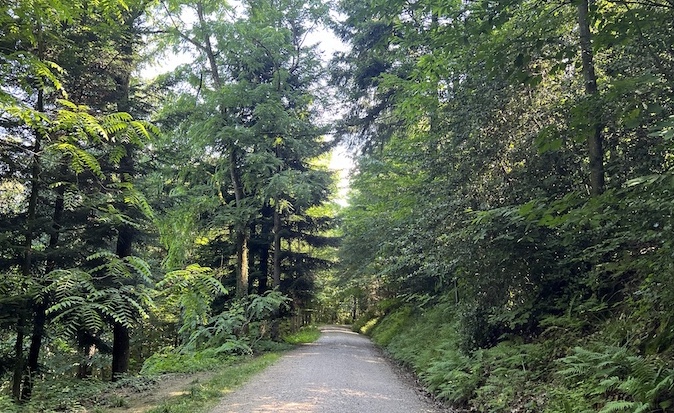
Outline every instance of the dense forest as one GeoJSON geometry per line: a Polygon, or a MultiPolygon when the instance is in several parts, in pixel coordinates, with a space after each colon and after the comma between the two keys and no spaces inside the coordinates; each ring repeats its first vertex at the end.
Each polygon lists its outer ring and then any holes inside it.
{"type": "Polygon", "coordinates": [[[395,357],[415,369],[430,389],[454,406],[481,412],[674,412],[674,382],[673,173],[674,2],[670,0],[597,1],[341,1],[345,18],[337,30],[353,47],[335,61],[333,77],[349,106],[342,126],[360,149],[349,207],[343,212],[342,277],[365,314],[357,324],[395,357]]]}
{"type": "Polygon", "coordinates": [[[65,389],[70,378],[116,380],[190,357],[193,363],[213,363],[231,356],[257,352],[264,341],[277,340],[289,323],[280,322],[312,306],[316,273],[334,263],[335,212],[331,199],[335,186],[335,174],[328,169],[329,153],[337,140],[328,138],[328,124],[322,120],[328,99],[320,92],[328,73],[315,45],[305,39],[328,16],[329,9],[322,2],[252,1],[229,6],[219,1],[35,1],[15,0],[0,5],[0,146],[0,373],[2,380],[1,411],[12,408],[11,400],[37,412],[48,409],[30,402],[37,387],[53,384],[65,389]],[[140,76],[142,65],[174,59],[180,55],[187,57],[176,69],[149,81],[140,76]]]}
{"type": "Polygon", "coordinates": [[[674,412],[674,54],[674,0],[443,0],[308,0],[6,0],[0,6],[0,411],[87,411],[75,402],[52,408],[40,403],[46,394],[97,380],[117,382],[184,364],[199,368],[273,348],[286,332],[306,322],[344,322],[369,335],[393,357],[417,373],[423,385],[458,412],[674,412]],[[334,147],[348,146],[355,158],[346,207],[337,202],[338,175],[327,167],[334,147]],[[347,46],[330,56],[320,50],[328,29],[347,46]],[[142,69],[180,59],[176,68],[150,79],[142,69]]]}

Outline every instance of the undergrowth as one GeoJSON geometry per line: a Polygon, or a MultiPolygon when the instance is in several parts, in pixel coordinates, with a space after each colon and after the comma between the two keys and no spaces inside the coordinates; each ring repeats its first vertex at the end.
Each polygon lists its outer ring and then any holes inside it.
{"type": "Polygon", "coordinates": [[[320,337],[321,333],[317,326],[306,326],[301,328],[295,333],[290,333],[283,336],[283,341],[290,344],[302,344],[311,343],[315,341],[320,337]]]}
{"type": "MultiPolygon", "coordinates": [[[[43,382],[36,386],[33,399],[28,403],[20,405],[13,404],[8,396],[0,394],[0,413],[104,413],[111,408],[126,407],[127,399],[116,394],[114,390],[124,389],[135,393],[151,390],[157,383],[156,377],[140,376],[133,377],[129,376],[113,383],[97,380],[64,380],[43,382]]],[[[206,412],[218,402],[220,398],[242,384],[251,376],[272,364],[280,357],[280,353],[268,353],[255,357],[247,357],[231,358],[226,361],[220,361],[218,365],[210,369],[215,374],[209,379],[202,382],[196,381],[191,384],[185,395],[171,397],[158,406],[151,409],[149,413],[197,413],[206,412]]],[[[171,370],[190,370],[177,367],[171,370]]]]}
{"type": "Polygon", "coordinates": [[[359,320],[359,326],[371,325],[369,333],[374,341],[393,357],[415,371],[427,389],[459,411],[494,413],[518,412],[537,413],[586,413],[595,412],[674,413],[674,369],[669,358],[663,356],[638,354],[638,350],[625,345],[615,345],[610,325],[599,326],[594,334],[544,334],[526,339],[516,335],[502,336],[494,346],[466,351],[462,349],[459,309],[451,299],[425,308],[417,308],[403,304],[388,308],[387,312],[370,312],[368,320],[359,320]]]}
{"type": "Polygon", "coordinates": [[[128,376],[115,382],[103,381],[96,379],[83,380],[75,379],[65,379],[37,382],[33,396],[30,402],[19,405],[14,404],[9,396],[5,394],[0,395],[0,412],[7,413],[76,413],[92,411],[102,411],[107,407],[125,407],[125,400],[113,394],[115,390],[124,389],[134,392],[141,392],[150,390],[156,385],[157,381],[155,377],[139,376],[134,377],[128,376]]]}
{"type": "Polygon", "coordinates": [[[231,356],[226,356],[218,355],[213,352],[208,350],[188,353],[179,353],[172,350],[162,352],[158,352],[146,359],[141,370],[141,374],[146,375],[154,375],[166,373],[192,373],[214,369],[223,363],[234,358],[231,356]]]}
{"type": "Polygon", "coordinates": [[[181,351],[171,348],[156,353],[146,359],[138,376],[127,376],[115,382],[92,379],[85,380],[61,378],[37,382],[34,392],[34,396],[30,402],[20,405],[14,404],[9,396],[7,389],[0,389],[0,413],[64,413],[105,412],[107,408],[126,407],[127,400],[116,394],[115,390],[124,389],[136,393],[151,390],[156,384],[160,375],[174,373],[189,374],[205,371],[215,372],[215,376],[203,383],[195,382],[188,390],[188,395],[172,398],[150,412],[159,413],[200,412],[215,404],[218,399],[242,383],[253,374],[263,369],[278,359],[280,352],[289,350],[296,344],[313,342],[319,338],[320,330],[314,326],[301,328],[298,332],[285,334],[281,343],[268,340],[257,340],[249,349],[259,356],[255,357],[236,355],[237,351],[207,348],[199,351],[181,351]]]}
{"type": "Polygon", "coordinates": [[[202,383],[194,383],[189,389],[187,394],[172,398],[161,405],[149,411],[148,413],[200,413],[209,411],[212,407],[216,405],[220,398],[229,393],[235,388],[244,383],[249,377],[271,365],[280,357],[278,353],[268,353],[261,356],[247,359],[243,362],[234,363],[230,363],[225,366],[213,377],[202,383]]]}

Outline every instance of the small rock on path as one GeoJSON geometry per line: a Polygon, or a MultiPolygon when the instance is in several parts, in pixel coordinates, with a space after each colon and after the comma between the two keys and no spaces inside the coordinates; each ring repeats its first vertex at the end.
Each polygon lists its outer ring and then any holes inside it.
{"type": "Polygon", "coordinates": [[[329,326],[322,328],[322,335],[317,342],[303,346],[288,353],[277,362],[246,384],[225,397],[211,413],[349,413],[353,412],[374,413],[433,413],[440,412],[397,375],[394,370],[368,339],[343,327],[329,326]]]}

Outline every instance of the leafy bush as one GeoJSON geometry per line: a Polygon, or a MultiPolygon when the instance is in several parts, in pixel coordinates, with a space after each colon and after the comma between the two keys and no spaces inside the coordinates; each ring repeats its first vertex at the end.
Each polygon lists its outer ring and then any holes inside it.
{"type": "Polygon", "coordinates": [[[220,354],[241,354],[252,353],[251,345],[268,336],[271,331],[270,324],[271,317],[283,306],[287,305],[290,299],[278,291],[269,291],[263,295],[252,294],[240,300],[232,301],[227,310],[210,318],[207,323],[198,327],[190,336],[189,340],[182,346],[182,350],[189,351],[208,348],[215,349],[220,354]]]}
{"type": "Polygon", "coordinates": [[[181,353],[172,349],[170,350],[156,353],[146,359],[141,370],[141,374],[146,375],[154,375],[166,373],[191,373],[199,371],[211,370],[216,367],[222,364],[224,359],[209,351],[186,353],[181,353]]]}

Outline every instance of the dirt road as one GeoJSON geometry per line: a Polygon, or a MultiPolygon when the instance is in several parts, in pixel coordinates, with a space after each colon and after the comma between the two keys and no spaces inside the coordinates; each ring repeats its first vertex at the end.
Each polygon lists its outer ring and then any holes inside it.
{"type": "Polygon", "coordinates": [[[368,339],[341,327],[322,327],[322,336],[317,342],[303,346],[285,355],[279,362],[253,378],[250,382],[224,398],[212,413],[357,413],[432,413],[439,412],[397,375],[393,369],[368,339]]]}

